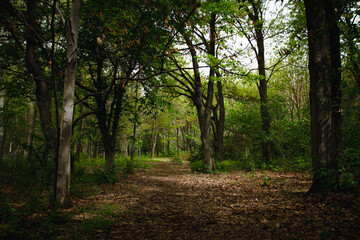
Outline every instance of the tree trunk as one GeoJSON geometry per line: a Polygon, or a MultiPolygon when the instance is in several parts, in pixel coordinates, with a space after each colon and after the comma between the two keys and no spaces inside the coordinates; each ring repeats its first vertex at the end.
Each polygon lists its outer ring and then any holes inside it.
{"type": "Polygon", "coordinates": [[[71,169],[70,164],[72,132],[72,126],[74,107],[75,80],[76,78],[78,35],[80,14],[81,0],[72,0],[71,10],[69,19],[66,23],[65,30],[65,34],[67,42],[67,53],[66,57],[67,63],[66,74],[64,84],[64,88],[63,111],[60,129],[59,155],[58,158],[57,185],[57,201],[62,205],[66,201],[67,201],[70,195],[70,181],[71,169]]]}
{"type": "Polygon", "coordinates": [[[138,110],[137,112],[138,104],[138,82],[136,86],[136,91],[135,96],[136,94],[135,105],[134,117],[133,134],[133,139],[131,149],[131,160],[135,159],[134,158],[135,149],[136,135],[137,124],[138,116],[138,110]]]}
{"type": "Polygon", "coordinates": [[[156,125],[156,115],[155,118],[153,122],[152,137],[152,147],[151,158],[154,158],[155,154],[155,150],[156,146],[157,137],[159,130],[159,129],[156,125]]]}
{"type": "Polygon", "coordinates": [[[128,141],[127,136],[126,134],[122,134],[120,137],[120,142],[121,146],[120,147],[121,151],[121,155],[127,157],[128,155],[128,141]]]}
{"type": "Polygon", "coordinates": [[[26,139],[27,148],[24,152],[24,159],[27,159],[29,155],[29,150],[31,150],[33,148],[33,144],[35,128],[35,124],[37,116],[37,109],[34,105],[33,102],[30,102],[29,107],[29,111],[27,119],[28,125],[28,127],[26,139]]]}
{"type": "MultiPolygon", "coordinates": [[[[78,128],[79,134],[79,138],[78,136],[79,140],[78,138],[76,149],[78,157],[84,152],[83,141],[82,142],[83,134],[83,126],[84,124],[83,117],[80,121],[79,126],[79,130],[78,128]]],[[[83,105],[81,105],[80,108],[79,112],[82,113],[83,111],[83,105]]]]}
{"type": "MultiPolygon", "coordinates": [[[[2,116],[0,124],[0,148],[1,146],[0,153],[0,165],[1,163],[3,158],[4,152],[5,140],[6,134],[4,126],[5,124],[5,120],[4,115],[3,113],[2,116]]],[[[0,110],[4,113],[4,91],[1,85],[0,98],[0,110]]]]}
{"type": "Polygon", "coordinates": [[[267,84],[265,64],[265,55],[263,27],[263,15],[262,7],[263,1],[248,0],[252,7],[252,11],[247,7],[246,10],[247,14],[252,23],[254,37],[256,41],[257,47],[252,44],[251,41],[252,36],[250,37],[248,33],[244,33],[247,37],[249,42],[251,45],[256,57],[258,65],[258,72],[261,79],[257,84],[260,100],[260,110],[262,126],[261,125],[262,135],[262,140],[261,144],[263,160],[269,164],[271,160],[271,152],[270,129],[271,121],[269,112],[268,107],[267,84]]]}
{"type": "Polygon", "coordinates": [[[262,20],[259,15],[260,3],[252,3],[255,14],[254,15],[254,20],[253,20],[255,27],[256,40],[258,49],[257,51],[258,71],[261,78],[259,82],[258,87],[260,99],[260,109],[262,124],[262,130],[263,134],[262,139],[262,153],[264,161],[269,164],[271,159],[271,148],[269,136],[270,132],[270,117],[268,109],[267,84],[265,64],[265,51],[264,44],[263,27],[262,20]]]}
{"type": "Polygon", "coordinates": [[[28,0],[27,3],[27,15],[28,13],[27,22],[29,28],[25,38],[26,42],[26,49],[25,58],[26,64],[28,71],[34,80],[36,85],[36,97],[37,105],[39,110],[40,120],[41,129],[46,141],[47,146],[52,150],[53,155],[53,159],[56,159],[57,148],[56,137],[56,131],[53,125],[52,119],[51,108],[51,98],[49,94],[48,86],[42,69],[39,63],[37,54],[38,44],[36,34],[37,20],[36,16],[37,0],[28,0]]]}
{"type": "Polygon", "coordinates": [[[214,125],[213,129],[214,135],[214,155],[216,159],[221,160],[224,158],[223,143],[223,139],[225,127],[225,108],[223,91],[222,82],[218,78],[217,85],[217,92],[216,96],[217,104],[213,109],[213,119],[214,125]]]}
{"type": "Polygon", "coordinates": [[[342,158],[342,126],[341,103],[341,71],[339,29],[337,25],[337,17],[335,11],[335,1],[321,0],[304,0],[306,12],[306,16],[308,32],[309,58],[310,88],[311,135],[311,143],[313,170],[313,184],[308,192],[319,192],[335,188],[338,186],[329,186],[329,182],[337,184],[339,180],[338,166],[339,162],[342,158]]]}
{"type": "Polygon", "coordinates": [[[355,30],[354,32],[354,27],[352,27],[353,23],[351,21],[351,15],[346,15],[345,18],[347,26],[345,29],[346,29],[345,37],[345,41],[348,48],[348,56],[350,63],[352,67],[352,71],[351,71],[354,76],[357,86],[359,94],[360,92],[360,64],[358,58],[358,54],[359,54],[356,46],[357,40],[356,42],[356,37],[357,35],[355,30]]]}
{"type": "Polygon", "coordinates": [[[114,167],[115,163],[116,152],[114,147],[109,144],[110,145],[105,148],[105,170],[107,173],[111,171],[114,167]]]}
{"type": "Polygon", "coordinates": [[[195,106],[196,106],[198,118],[201,134],[201,141],[202,145],[201,148],[203,156],[203,162],[204,166],[207,166],[209,171],[215,170],[215,166],[212,152],[211,141],[211,112],[213,96],[214,88],[214,84],[213,79],[209,79],[205,107],[203,104],[203,95],[202,91],[201,78],[199,70],[199,66],[196,52],[195,48],[190,39],[190,38],[185,35],[184,37],[186,42],[190,49],[194,73],[194,94],[192,99],[195,106]]]}

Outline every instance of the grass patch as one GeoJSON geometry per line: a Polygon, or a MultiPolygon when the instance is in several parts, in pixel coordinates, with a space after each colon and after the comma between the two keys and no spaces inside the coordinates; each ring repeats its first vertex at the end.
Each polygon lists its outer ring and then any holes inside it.
{"type": "Polygon", "coordinates": [[[114,225],[114,221],[103,217],[101,216],[96,216],[91,218],[85,219],[77,226],[76,226],[74,231],[75,233],[74,235],[75,239],[80,239],[80,238],[82,234],[91,233],[98,231],[106,231],[110,229],[114,225]]]}

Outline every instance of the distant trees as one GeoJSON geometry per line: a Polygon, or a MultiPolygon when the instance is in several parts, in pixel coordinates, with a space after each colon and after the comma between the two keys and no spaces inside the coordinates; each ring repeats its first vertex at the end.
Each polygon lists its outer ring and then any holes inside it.
{"type": "Polygon", "coordinates": [[[281,1],[193,1],[131,1],[83,1],[79,22],[79,42],[76,48],[76,32],[63,31],[65,20],[72,18],[70,6],[81,1],[35,1],[5,1],[0,11],[0,56],[1,77],[0,90],[0,133],[1,159],[15,153],[30,161],[39,161],[42,165],[50,159],[58,163],[59,192],[63,201],[68,195],[70,147],[76,160],[80,156],[105,157],[104,169],[108,173],[114,169],[117,153],[128,155],[146,154],[150,156],[179,154],[183,151],[192,153],[192,159],[203,165],[205,172],[213,171],[222,160],[234,160],[241,166],[252,168],[272,168],[279,164],[285,168],[300,167],[309,170],[311,154],[314,172],[314,183],[311,191],[320,191],[326,185],[336,186],[341,179],[342,163],[356,163],[359,155],[360,131],[356,124],[360,111],[357,104],[359,97],[359,48],[358,1],[308,0],[285,3],[281,1]],[[272,11],[271,4],[289,9],[289,15],[283,16],[281,11],[268,15],[272,11]],[[310,102],[308,93],[310,73],[310,102]],[[306,57],[308,40],[309,59],[306,57]],[[75,78],[76,90],[72,84],[75,78]],[[311,135],[309,126],[311,114],[311,135]],[[310,155],[310,135],[312,152],[310,155]],[[309,63],[309,72],[305,67],[309,63]]]}

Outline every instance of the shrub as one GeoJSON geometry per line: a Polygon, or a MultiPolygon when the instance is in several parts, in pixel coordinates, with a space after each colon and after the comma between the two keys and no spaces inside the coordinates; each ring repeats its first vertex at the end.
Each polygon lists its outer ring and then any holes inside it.
{"type": "Polygon", "coordinates": [[[224,160],[226,161],[216,162],[215,165],[217,170],[223,172],[227,172],[232,171],[235,167],[235,161],[234,161],[224,160]]]}
{"type": "Polygon", "coordinates": [[[191,171],[195,172],[204,173],[209,173],[209,167],[201,161],[196,161],[192,163],[191,164],[191,171]]]}
{"type": "Polygon", "coordinates": [[[183,163],[183,159],[180,158],[180,156],[177,156],[171,159],[171,163],[176,164],[182,164],[183,163]]]}

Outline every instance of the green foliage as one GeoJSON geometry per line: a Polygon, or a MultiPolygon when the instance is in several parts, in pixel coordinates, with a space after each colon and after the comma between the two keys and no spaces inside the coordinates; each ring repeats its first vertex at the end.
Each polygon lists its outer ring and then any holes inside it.
{"type": "Polygon", "coordinates": [[[3,160],[1,164],[1,170],[2,176],[7,176],[0,180],[5,183],[9,183],[14,184],[19,188],[29,188],[29,186],[33,186],[38,189],[45,189],[52,186],[55,167],[53,160],[49,157],[47,149],[38,148],[40,149],[33,149],[28,158],[29,159],[25,159],[22,152],[11,154],[5,155],[3,160]]]}
{"type": "Polygon", "coordinates": [[[235,165],[233,161],[225,160],[226,161],[216,162],[215,167],[216,165],[216,170],[223,172],[229,172],[233,170],[235,165]]]}
{"type": "Polygon", "coordinates": [[[322,187],[321,191],[326,194],[328,191],[345,192],[353,192],[359,185],[359,176],[352,173],[351,170],[347,169],[342,165],[340,165],[338,169],[334,169],[322,168],[315,172],[314,173],[319,182],[322,187]]]}
{"type": "Polygon", "coordinates": [[[127,176],[135,173],[136,169],[146,168],[146,166],[143,159],[136,159],[132,160],[128,157],[117,157],[115,160],[115,167],[106,173],[103,168],[104,163],[104,159],[88,158],[84,158],[79,161],[75,163],[75,171],[73,177],[74,181],[80,183],[101,184],[108,183],[113,184],[119,181],[119,175],[125,178],[127,176]]]}
{"type": "Polygon", "coordinates": [[[21,237],[21,229],[20,231],[21,223],[21,219],[17,212],[17,210],[11,206],[9,202],[3,199],[1,199],[0,204],[0,238],[5,239],[9,239],[14,238],[21,237]]]}
{"type": "Polygon", "coordinates": [[[135,169],[137,168],[141,168],[141,166],[140,161],[136,159],[133,160],[132,161],[130,157],[125,157],[123,158],[118,158],[116,162],[117,165],[115,165],[119,167],[117,167],[122,173],[123,177],[127,177],[127,176],[135,173],[135,169]]]}
{"type": "Polygon", "coordinates": [[[171,159],[171,163],[176,164],[180,164],[180,166],[183,162],[183,159],[179,156],[177,156],[171,159]]]}
{"type": "Polygon", "coordinates": [[[199,161],[195,161],[191,163],[190,167],[192,172],[199,173],[209,173],[209,167],[205,164],[202,163],[204,162],[197,160],[199,161]]]}

